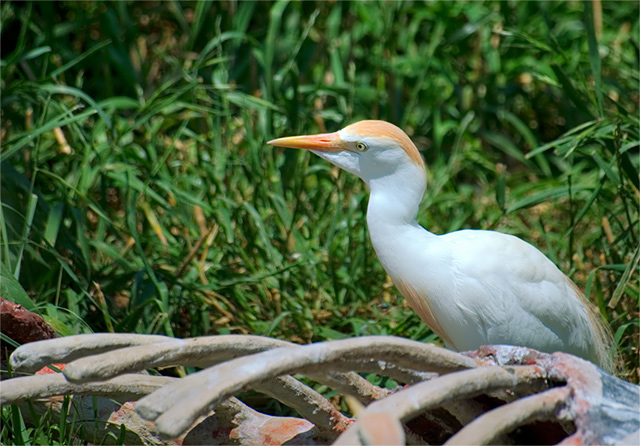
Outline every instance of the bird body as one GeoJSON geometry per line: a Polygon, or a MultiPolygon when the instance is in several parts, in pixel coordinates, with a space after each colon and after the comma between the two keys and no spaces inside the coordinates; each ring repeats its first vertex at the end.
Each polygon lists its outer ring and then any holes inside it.
{"type": "Polygon", "coordinates": [[[432,234],[417,223],[416,218],[421,200],[426,189],[425,166],[417,149],[408,136],[396,126],[382,121],[361,121],[334,133],[276,139],[268,144],[285,147],[308,149],[334,164],[362,178],[370,188],[367,221],[371,240],[379,260],[398,289],[421,318],[450,348],[460,351],[475,349],[484,344],[506,344],[524,346],[546,352],[563,351],[591,360],[606,369],[611,370],[610,336],[578,288],[539,250],[515,236],[492,231],[478,230],[463,230],[441,235],[432,234]]]}

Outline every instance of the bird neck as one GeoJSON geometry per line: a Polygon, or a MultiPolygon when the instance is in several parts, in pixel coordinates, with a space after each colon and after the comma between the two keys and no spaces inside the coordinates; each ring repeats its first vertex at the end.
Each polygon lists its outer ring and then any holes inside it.
{"type": "Polygon", "coordinates": [[[372,244],[379,259],[388,274],[396,284],[400,283],[405,280],[407,258],[415,258],[415,251],[423,249],[428,241],[434,236],[418,224],[416,220],[418,209],[426,187],[426,175],[423,169],[403,172],[397,172],[393,175],[369,180],[370,194],[367,215],[367,223],[372,244]]]}
{"type": "Polygon", "coordinates": [[[413,226],[417,225],[416,218],[421,200],[426,189],[426,174],[423,166],[410,165],[402,169],[397,170],[392,174],[369,179],[370,197],[368,206],[367,219],[368,225],[373,237],[373,232],[386,232],[392,227],[407,225],[413,226]]]}

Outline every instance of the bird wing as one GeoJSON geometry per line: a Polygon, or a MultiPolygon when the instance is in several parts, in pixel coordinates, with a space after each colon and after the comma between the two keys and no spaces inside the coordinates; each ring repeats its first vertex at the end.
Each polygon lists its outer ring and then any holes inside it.
{"type": "Polygon", "coordinates": [[[483,326],[488,343],[507,343],[532,346],[548,351],[562,350],[583,355],[588,351],[593,337],[587,313],[565,275],[543,254],[533,246],[516,237],[498,232],[465,230],[438,237],[449,247],[451,257],[455,263],[453,269],[455,302],[463,313],[483,326]]]}

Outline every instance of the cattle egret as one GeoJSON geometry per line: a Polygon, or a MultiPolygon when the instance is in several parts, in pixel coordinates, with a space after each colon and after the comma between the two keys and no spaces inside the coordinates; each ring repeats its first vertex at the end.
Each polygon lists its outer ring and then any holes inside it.
{"type": "Polygon", "coordinates": [[[335,133],[278,138],[267,143],[274,146],[310,150],[318,156],[364,180],[370,190],[367,219],[371,241],[380,261],[397,288],[426,324],[452,349],[459,351],[472,350],[487,344],[505,344],[529,347],[545,352],[563,351],[589,360],[608,370],[612,370],[611,336],[596,312],[574,283],[536,248],[515,236],[486,230],[463,230],[441,235],[432,234],[416,222],[419,205],[426,189],[426,171],[421,155],[406,133],[394,125],[383,121],[365,120],[348,126],[335,133]]]}

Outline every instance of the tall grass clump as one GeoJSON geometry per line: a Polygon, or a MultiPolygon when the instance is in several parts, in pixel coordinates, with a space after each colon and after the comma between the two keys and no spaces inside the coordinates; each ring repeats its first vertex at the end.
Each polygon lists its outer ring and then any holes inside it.
{"type": "MultiPolygon", "coordinates": [[[[278,2],[2,2],[1,9],[2,54],[0,78],[2,91],[0,244],[3,297],[23,302],[42,315],[62,335],[95,331],[154,333],[181,336],[227,333],[253,333],[306,342],[367,334],[395,334],[431,342],[437,339],[404,303],[378,263],[365,231],[366,190],[359,181],[304,153],[269,148],[264,142],[277,136],[335,130],[359,119],[385,119],[406,128],[427,161],[429,188],[418,219],[435,234],[477,227],[512,233],[538,246],[585,290],[612,327],[621,356],[621,377],[638,382],[638,305],[638,6],[636,2],[278,2]]],[[[11,422],[11,415],[3,409],[3,421],[11,422]]]]}

